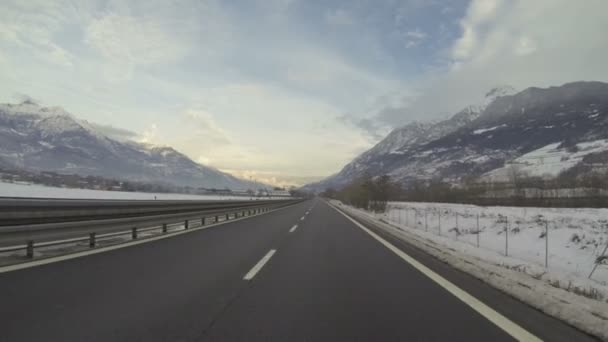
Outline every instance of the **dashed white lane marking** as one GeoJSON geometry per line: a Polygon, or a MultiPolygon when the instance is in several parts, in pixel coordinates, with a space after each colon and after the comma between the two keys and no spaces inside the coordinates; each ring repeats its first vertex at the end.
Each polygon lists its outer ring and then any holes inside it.
{"type": "Polygon", "coordinates": [[[263,267],[270,259],[275,253],[277,251],[274,249],[268,252],[243,278],[245,280],[250,280],[255,277],[255,276],[263,267]]]}
{"type": "Polygon", "coordinates": [[[303,221],[305,218],[305,216],[302,216],[300,220],[303,221]]]}
{"type": "Polygon", "coordinates": [[[174,237],[179,235],[192,233],[199,230],[208,229],[212,227],[233,223],[255,217],[272,213],[276,211],[292,208],[292,205],[271,210],[258,214],[229,220],[202,226],[192,228],[188,230],[177,231],[169,234],[146,238],[141,239],[110,246],[102,247],[85,251],[56,256],[13,265],[3,266],[0,267],[0,274],[28,268],[40,266],[53,263],[82,257],[128,247],[174,237]]]}
{"type": "Polygon", "coordinates": [[[519,341],[543,341],[507,318],[494,310],[479,300],[422,264],[378,235],[333,206],[332,207],[337,211],[344,216],[387,248],[436,283],[442,287],[500,328],[519,341]]]}
{"type": "Polygon", "coordinates": [[[291,228],[289,231],[289,233],[291,233],[295,231],[297,229],[298,225],[297,224],[292,227],[291,228]]]}

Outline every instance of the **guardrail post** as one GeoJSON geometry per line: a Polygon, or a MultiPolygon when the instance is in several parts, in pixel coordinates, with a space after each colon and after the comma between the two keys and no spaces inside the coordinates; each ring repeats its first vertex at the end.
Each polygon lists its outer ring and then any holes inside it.
{"type": "Polygon", "coordinates": [[[201,226],[204,226],[205,224],[205,217],[202,217],[201,220],[201,226]]]}
{"type": "Polygon", "coordinates": [[[186,229],[190,228],[189,227],[189,221],[187,220],[185,220],[184,227],[186,229]]]}
{"type": "Polygon", "coordinates": [[[217,214],[215,217],[215,223],[219,223],[219,217],[217,214]]]}
{"type": "Polygon", "coordinates": [[[230,218],[229,219],[230,215],[230,214],[226,214],[226,218],[225,218],[227,222],[230,218]]]}
{"type": "Polygon", "coordinates": [[[165,223],[163,223],[162,228],[162,233],[165,234],[167,233],[167,224],[165,223]]]}
{"type": "Polygon", "coordinates": [[[138,232],[136,227],[133,227],[131,233],[132,233],[131,236],[132,234],[132,239],[137,239],[138,237],[138,232]]]}
{"type": "Polygon", "coordinates": [[[34,256],[34,241],[30,240],[28,241],[27,242],[26,253],[26,257],[30,259],[32,259],[34,256]]]}
{"type": "Polygon", "coordinates": [[[94,248],[96,245],[96,232],[95,234],[94,232],[89,234],[89,246],[90,248],[94,248]]]}

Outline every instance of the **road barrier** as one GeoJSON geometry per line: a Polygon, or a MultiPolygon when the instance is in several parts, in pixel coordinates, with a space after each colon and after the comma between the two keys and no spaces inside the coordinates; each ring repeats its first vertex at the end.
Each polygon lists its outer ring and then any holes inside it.
{"type": "Polygon", "coordinates": [[[140,238],[141,233],[157,229],[163,234],[168,234],[170,227],[180,226],[184,229],[193,228],[192,222],[200,222],[201,227],[208,223],[217,223],[241,217],[255,215],[300,202],[302,199],[234,201],[135,201],[113,200],[65,200],[43,199],[0,199],[0,252],[9,252],[23,250],[28,258],[34,258],[34,248],[87,241],[90,248],[97,247],[99,239],[128,234],[134,239],[140,238]]]}

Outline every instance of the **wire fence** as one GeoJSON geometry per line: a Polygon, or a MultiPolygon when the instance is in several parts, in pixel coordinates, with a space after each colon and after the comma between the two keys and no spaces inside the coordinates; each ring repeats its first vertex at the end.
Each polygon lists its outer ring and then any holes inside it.
{"type": "Polygon", "coordinates": [[[460,209],[440,206],[419,207],[389,204],[384,214],[384,218],[397,226],[420,230],[466,243],[479,248],[493,251],[505,256],[511,256],[549,268],[554,267],[569,271],[573,270],[590,278],[602,267],[607,271],[608,259],[608,222],[597,221],[593,226],[595,230],[600,229],[598,235],[582,233],[576,229],[576,224],[550,219],[531,210],[526,215],[526,209],[518,208],[523,211],[523,215],[511,215],[485,211],[483,207],[476,209],[460,209]],[[572,228],[570,231],[558,228],[572,228]]]}

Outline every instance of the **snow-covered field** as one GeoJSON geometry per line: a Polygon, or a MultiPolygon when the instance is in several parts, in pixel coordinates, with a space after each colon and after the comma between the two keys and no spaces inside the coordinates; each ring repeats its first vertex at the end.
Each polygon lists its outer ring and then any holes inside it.
{"type": "Polygon", "coordinates": [[[493,170],[484,175],[486,179],[498,181],[506,181],[510,180],[511,168],[515,167],[520,174],[530,176],[544,176],[555,177],[560,173],[575,166],[582,161],[585,156],[594,153],[602,152],[608,150],[608,140],[604,139],[594,141],[578,143],[574,151],[569,151],[565,148],[560,148],[561,142],[553,143],[523,155],[504,165],[504,167],[493,170]]]}
{"type": "MultiPolygon", "coordinates": [[[[532,263],[545,268],[545,261],[549,261],[546,269],[570,274],[578,278],[588,278],[597,258],[601,254],[608,243],[608,209],[527,208],[513,207],[481,207],[471,205],[436,203],[390,202],[385,213],[375,215],[398,226],[415,230],[426,231],[466,243],[484,250],[491,251],[498,255],[508,256],[520,260],[524,263],[532,263]]],[[[604,284],[608,283],[608,265],[600,265],[594,272],[592,279],[604,284]]]]}
{"type": "MultiPolygon", "coordinates": [[[[8,183],[0,182],[0,197],[23,197],[46,198],[85,199],[113,199],[136,200],[238,200],[247,200],[251,197],[240,196],[218,195],[201,195],[158,193],[124,192],[118,191],[108,191],[84,189],[79,189],[52,187],[34,184],[8,183]]],[[[278,197],[274,199],[284,199],[284,197],[278,197]]],[[[270,199],[268,196],[263,199],[270,199]]]]}
{"type": "MultiPolygon", "coordinates": [[[[525,215],[521,212],[522,208],[488,208],[428,203],[392,203],[392,208],[388,214],[377,214],[345,205],[333,200],[332,204],[365,222],[369,221],[390,235],[407,242],[453,267],[471,275],[504,292],[550,315],[567,322],[578,328],[608,342],[608,283],[597,278],[605,278],[606,273],[594,275],[594,281],[573,272],[561,271],[550,264],[548,269],[536,262],[525,261],[518,257],[506,256],[495,250],[479,247],[464,238],[465,233],[457,238],[453,230],[449,235],[443,228],[451,226],[442,221],[442,236],[438,235],[438,223],[432,230],[429,219],[433,210],[440,212],[450,209],[452,213],[474,214],[475,220],[480,212],[480,226],[484,227],[481,210],[487,210],[486,217],[497,214],[511,214],[524,216],[542,214],[549,218],[551,222],[560,222],[558,210],[527,208],[525,215]],[[424,209],[428,207],[427,222],[428,232],[424,227],[424,209]],[[408,219],[405,213],[406,206],[411,211],[408,219]],[[421,220],[416,219],[416,209],[421,220]],[[385,223],[390,216],[391,224],[385,223]]],[[[488,233],[497,233],[503,223],[493,224],[487,219],[488,226],[481,237],[488,233]]],[[[585,210],[570,209],[571,212],[578,212],[577,221],[582,217],[592,220],[596,217],[585,210]]],[[[566,225],[560,224],[549,230],[566,230],[571,229],[566,225]]],[[[561,252],[569,248],[561,248],[561,252]]],[[[598,215],[606,212],[602,210],[598,215]]],[[[560,237],[556,232],[555,237],[560,237]]]]}

